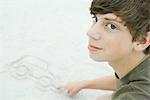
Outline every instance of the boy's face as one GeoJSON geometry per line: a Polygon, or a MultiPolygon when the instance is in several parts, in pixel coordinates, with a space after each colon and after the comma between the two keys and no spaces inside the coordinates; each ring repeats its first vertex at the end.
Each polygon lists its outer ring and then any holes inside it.
{"type": "Polygon", "coordinates": [[[109,61],[107,62],[117,61],[127,57],[133,52],[133,47],[132,37],[127,27],[124,26],[124,21],[123,21],[118,17],[115,15],[111,13],[110,13],[102,15],[98,14],[95,15],[95,20],[93,23],[93,24],[87,34],[88,34],[89,38],[89,43],[88,50],[89,48],[90,57],[96,61],[109,61]]]}

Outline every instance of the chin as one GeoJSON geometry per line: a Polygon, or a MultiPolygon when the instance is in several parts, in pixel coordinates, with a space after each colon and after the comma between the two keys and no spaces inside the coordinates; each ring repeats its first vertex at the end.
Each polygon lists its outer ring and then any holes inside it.
{"type": "Polygon", "coordinates": [[[97,62],[101,62],[105,61],[105,60],[99,57],[90,55],[90,58],[95,61],[97,62]]]}

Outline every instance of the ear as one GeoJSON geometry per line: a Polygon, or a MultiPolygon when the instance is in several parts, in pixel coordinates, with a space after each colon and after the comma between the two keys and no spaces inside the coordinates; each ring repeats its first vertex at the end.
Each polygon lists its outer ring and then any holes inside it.
{"type": "Polygon", "coordinates": [[[134,49],[137,51],[144,51],[149,45],[150,47],[150,31],[148,32],[147,32],[145,37],[138,41],[134,42],[134,49]]]}

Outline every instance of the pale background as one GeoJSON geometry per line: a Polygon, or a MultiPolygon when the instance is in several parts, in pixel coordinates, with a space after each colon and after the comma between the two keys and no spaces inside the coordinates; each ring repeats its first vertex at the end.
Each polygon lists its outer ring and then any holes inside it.
{"type": "MultiPolygon", "coordinates": [[[[0,71],[3,72],[7,65],[25,55],[31,55],[39,58],[49,63],[49,71],[60,78],[62,82],[66,82],[96,78],[112,74],[113,72],[106,62],[100,63],[95,62],[89,58],[88,53],[87,45],[88,43],[86,33],[90,27],[92,21],[91,16],[89,10],[91,0],[0,0],[0,71]]],[[[107,93],[107,91],[86,90],[80,91],[78,98],[72,98],[68,97],[65,93],[61,93],[50,91],[46,92],[42,92],[34,88],[34,80],[16,80],[11,77],[9,72],[4,73],[0,73],[0,86],[5,88],[0,89],[1,93],[0,100],[94,100],[95,96],[101,95],[107,93]]],[[[40,72],[40,74],[44,74],[44,72],[40,72]]]]}

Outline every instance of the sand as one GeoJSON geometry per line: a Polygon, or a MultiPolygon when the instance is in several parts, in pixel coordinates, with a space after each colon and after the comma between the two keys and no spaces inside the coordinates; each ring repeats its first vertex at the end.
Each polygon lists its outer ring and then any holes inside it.
{"type": "Polygon", "coordinates": [[[59,91],[55,90],[55,86],[67,83],[67,82],[83,80],[96,78],[112,74],[113,72],[109,65],[105,62],[95,62],[89,58],[88,53],[87,44],[88,46],[88,39],[86,34],[90,27],[92,20],[89,11],[90,4],[91,0],[59,0],[61,1],[53,0],[0,0],[0,39],[0,100],[94,100],[97,96],[109,93],[109,91],[85,90],[81,91],[77,96],[73,97],[69,97],[65,91],[59,91]]]}

